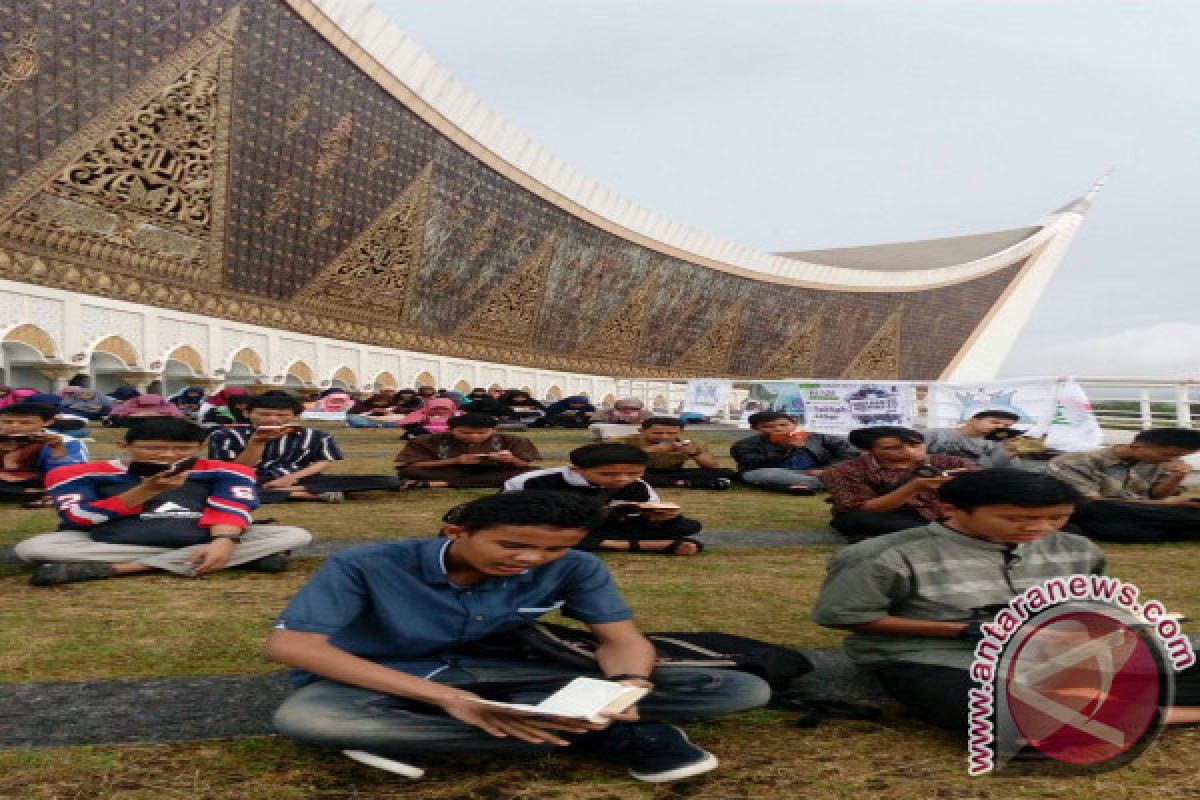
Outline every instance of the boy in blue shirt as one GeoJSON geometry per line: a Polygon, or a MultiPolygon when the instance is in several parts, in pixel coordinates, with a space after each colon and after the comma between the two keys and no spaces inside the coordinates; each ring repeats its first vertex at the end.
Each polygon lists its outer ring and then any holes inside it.
{"type": "Polygon", "coordinates": [[[26,508],[42,506],[45,475],[55,468],[87,461],[87,449],[82,441],[45,430],[55,419],[56,409],[50,405],[25,403],[0,408],[0,500],[23,501],[26,508]]]}
{"type": "Polygon", "coordinates": [[[664,782],[701,774],[717,767],[716,757],[696,746],[678,729],[659,720],[699,718],[759,707],[769,699],[769,687],[755,676],[728,670],[674,669],[654,673],[654,648],[639,632],[606,567],[595,556],[573,549],[603,517],[596,500],[557,492],[533,491],[480,498],[458,509],[443,539],[403,540],[345,551],[330,558],[280,615],[265,650],[270,658],[297,668],[292,677],[298,688],[274,715],[279,733],[403,774],[420,774],[394,757],[467,753],[542,754],[565,745],[624,763],[638,780],[664,782]],[[636,709],[612,716],[612,724],[599,726],[573,719],[522,715],[476,702],[482,698],[534,704],[587,671],[564,666],[464,655],[462,651],[477,640],[518,629],[554,609],[582,621],[597,638],[599,670],[589,675],[653,690],[636,709]]]}

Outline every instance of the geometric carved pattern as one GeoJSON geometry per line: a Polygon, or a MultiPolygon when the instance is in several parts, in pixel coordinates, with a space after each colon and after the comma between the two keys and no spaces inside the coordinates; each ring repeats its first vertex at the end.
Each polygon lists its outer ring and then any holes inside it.
{"type": "Polygon", "coordinates": [[[138,364],[138,355],[134,347],[124,338],[117,336],[109,336],[96,343],[91,350],[107,353],[119,359],[127,366],[133,366],[138,364]]]}
{"type": "Polygon", "coordinates": [[[0,100],[10,93],[17,83],[31,78],[36,75],[40,67],[40,57],[37,36],[34,32],[20,38],[0,54],[0,100]]]}
{"type": "Polygon", "coordinates": [[[5,335],[3,341],[8,342],[14,342],[24,344],[36,350],[46,358],[54,358],[56,351],[55,341],[47,332],[32,324],[23,324],[14,328],[5,335]]]}
{"type": "Polygon", "coordinates": [[[421,260],[428,210],[428,201],[432,170],[431,161],[392,205],[300,292],[294,298],[294,303],[315,310],[337,309],[352,312],[364,321],[399,320],[404,318],[404,312],[411,293],[410,286],[421,260]]]}
{"type": "Polygon", "coordinates": [[[782,346],[777,350],[770,360],[760,372],[764,377],[813,378],[813,369],[817,352],[818,338],[822,322],[823,308],[813,313],[808,322],[782,346]]]}
{"type": "Polygon", "coordinates": [[[890,315],[842,374],[843,378],[896,379],[900,376],[899,359],[899,341],[900,323],[903,309],[901,308],[890,315]]]}
{"type": "Polygon", "coordinates": [[[578,351],[581,354],[601,357],[622,354],[631,362],[635,362],[641,349],[642,340],[650,320],[649,314],[657,288],[658,276],[652,271],[632,293],[621,308],[616,311],[593,333],[589,333],[578,351]]]}
{"type": "Polygon", "coordinates": [[[133,89],[56,147],[0,199],[0,232],[31,245],[77,254],[91,264],[108,261],[142,275],[149,271],[185,280],[218,281],[223,244],[231,103],[227,88],[232,74],[232,44],[240,12],[235,8],[224,19],[147,73],[133,89]]]}
{"type": "Polygon", "coordinates": [[[531,339],[538,321],[545,292],[547,272],[557,253],[558,241],[556,234],[549,234],[505,282],[482,303],[478,311],[457,328],[456,335],[512,345],[525,344],[531,339]]]}
{"type": "Polygon", "coordinates": [[[699,374],[728,372],[730,359],[737,340],[737,333],[744,304],[744,300],[737,300],[722,317],[700,337],[678,361],[677,365],[689,367],[699,374]]]}

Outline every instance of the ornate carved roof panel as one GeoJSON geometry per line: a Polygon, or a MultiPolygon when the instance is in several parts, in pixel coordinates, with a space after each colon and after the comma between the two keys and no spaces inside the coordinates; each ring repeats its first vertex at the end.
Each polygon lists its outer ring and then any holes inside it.
{"type": "Polygon", "coordinates": [[[117,2],[11,0],[0,7],[0,99],[12,112],[0,116],[0,276],[310,334],[446,355],[588,373],[680,377],[699,373],[749,376],[810,365],[815,375],[845,374],[901,305],[905,319],[894,334],[895,368],[903,378],[932,378],[940,374],[1020,270],[1019,263],[958,284],[919,291],[825,290],[763,281],[681,260],[611,233],[530,191],[447,139],[280,0],[136,0],[117,2]],[[820,347],[782,357],[779,350],[816,324],[820,347]]]}

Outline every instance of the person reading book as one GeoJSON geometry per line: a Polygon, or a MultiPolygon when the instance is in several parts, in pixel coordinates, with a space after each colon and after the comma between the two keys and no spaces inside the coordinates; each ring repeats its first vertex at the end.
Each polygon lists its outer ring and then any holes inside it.
{"type": "Polygon", "coordinates": [[[686,556],[699,554],[704,546],[692,536],[701,530],[701,523],[683,516],[678,505],[663,502],[655,490],[643,480],[649,456],[640,448],[619,443],[597,443],[584,446],[569,452],[571,466],[531,471],[512,478],[503,485],[506,492],[539,489],[568,492],[601,499],[607,506],[607,519],[578,545],[584,549],[648,552],[686,556]]]}
{"type": "Polygon", "coordinates": [[[736,671],[682,668],[654,672],[654,648],[639,631],[606,566],[593,555],[574,549],[603,518],[598,500],[562,492],[530,491],[482,497],[458,508],[443,538],[405,539],[343,551],[330,557],[280,614],[266,643],[267,657],[292,667],[294,690],[273,716],[280,734],[316,746],[342,751],[359,761],[407,775],[420,774],[407,760],[434,755],[541,755],[563,747],[623,763],[638,780],[660,783],[709,772],[718,760],[667,721],[704,718],[759,707],[769,699],[769,687],[758,677],[736,671]],[[472,654],[482,639],[504,634],[557,610],[583,623],[597,637],[600,672],[472,654]],[[535,705],[581,675],[651,690],[638,706],[604,715],[611,725],[488,706],[481,699],[535,705]]]}

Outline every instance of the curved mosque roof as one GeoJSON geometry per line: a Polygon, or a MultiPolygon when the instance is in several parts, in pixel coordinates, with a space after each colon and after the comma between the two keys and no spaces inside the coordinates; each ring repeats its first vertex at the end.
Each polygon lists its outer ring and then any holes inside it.
{"type": "Polygon", "coordinates": [[[831,289],[911,291],[971,280],[1003,268],[1041,248],[1060,231],[1055,223],[1066,213],[1087,210],[1078,203],[1071,204],[1033,226],[967,236],[857,247],[770,253],[718,238],[642,207],[584,175],[568,163],[539,145],[489,107],[410,37],[387,14],[366,0],[294,0],[291,4],[300,12],[312,2],[347,40],[329,37],[336,46],[356,45],[427,108],[493,157],[535,182],[569,211],[581,210],[603,221],[608,229],[640,243],[718,269],[742,273],[758,279],[831,289]]]}

